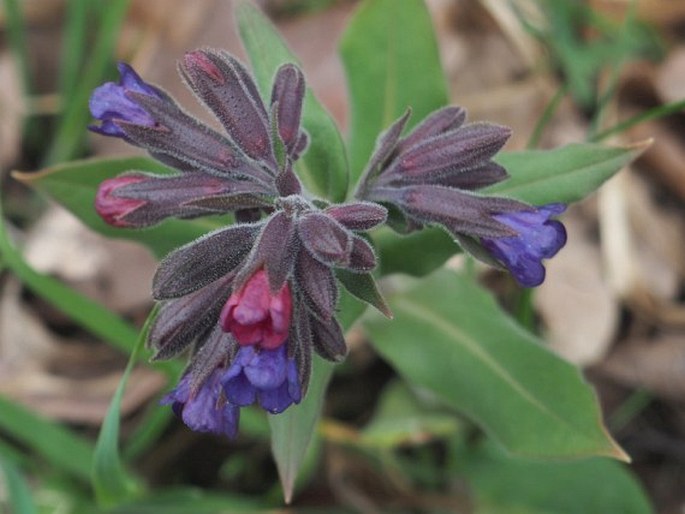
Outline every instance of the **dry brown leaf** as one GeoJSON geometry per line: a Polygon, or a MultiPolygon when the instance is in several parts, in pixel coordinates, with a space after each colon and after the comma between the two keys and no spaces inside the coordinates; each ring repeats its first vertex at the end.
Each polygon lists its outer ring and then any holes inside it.
{"type": "Polygon", "coordinates": [[[634,388],[643,388],[666,399],[682,402],[685,397],[685,334],[681,333],[660,336],[651,340],[634,340],[620,346],[597,368],[604,374],[621,383],[634,388]]]}
{"type": "Polygon", "coordinates": [[[16,63],[7,52],[2,52],[0,56],[0,94],[0,167],[4,168],[11,165],[18,157],[19,153],[23,118],[25,111],[21,86],[16,63]]]}
{"type": "Polygon", "coordinates": [[[552,349],[571,362],[581,365],[590,365],[599,361],[606,355],[613,340],[617,325],[619,308],[617,299],[608,286],[603,276],[599,249],[586,235],[587,227],[572,210],[564,219],[568,234],[568,243],[557,256],[546,264],[547,270],[547,280],[538,288],[535,298],[535,306],[545,322],[547,339],[552,349]]]}

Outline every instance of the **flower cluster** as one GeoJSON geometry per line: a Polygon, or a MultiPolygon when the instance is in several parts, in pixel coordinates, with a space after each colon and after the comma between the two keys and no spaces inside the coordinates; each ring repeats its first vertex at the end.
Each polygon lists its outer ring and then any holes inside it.
{"type": "Polygon", "coordinates": [[[355,197],[386,205],[391,213],[390,223],[399,231],[405,232],[418,229],[429,223],[444,227],[467,251],[491,264],[506,267],[522,286],[531,287],[542,284],[545,274],[541,259],[552,257],[566,243],[566,233],[563,224],[550,218],[565,211],[564,204],[552,204],[536,207],[508,198],[480,195],[473,192],[508,178],[506,170],[491,159],[503,147],[512,132],[508,128],[488,123],[465,124],[466,111],[459,107],[448,107],[437,111],[423,121],[407,136],[402,139],[401,135],[410,114],[409,110],[381,136],[359,184],[355,197]]]}
{"type": "Polygon", "coordinates": [[[174,250],[162,261],[153,281],[153,297],[162,304],[148,337],[156,359],[170,359],[191,348],[190,364],[176,387],[164,399],[191,429],[234,436],[242,406],[257,404],[270,413],[280,413],[303,398],[307,388],[313,351],[328,360],[339,361],[347,354],[343,333],[335,315],[339,294],[336,273],[349,272],[372,282],[371,272],[376,266],[376,253],[362,233],[387,222],[400,231],[415,230],[427,224],[440,224],[467,248],[510,270],[523,285],[537,285],[545,277],[541,259],[551,257],[565,242],[564,226],[550,218],[564,209],[556,204],[536,208],[514,200],[477,195],[474,190],[506,178],[506,171],[491,160],[510,134],[507,129],[487,124],[463,125],[465,114],[460,108],[446,108],[432,115],[402,139],[407,114],[382,134],[353,201],[334,205],[307,195],[292,166],[306,150],[309,138],[300,125],[306,83],[300,69],[288,63],[277,69],[268,107],[263,101],[249,72],[234,57],[222,51],[200,50],[186,54],[178,67],[186,83],[226,129],[224,135],[191,117],[164,91],[143,81],[129,65],[119,64],[120,82],[104,84],[94,91],[89,105],[99,124],[90,128],[95,132],[127,140],[176,171],[168,175],[131,171],[102,183],[97,194],[95,208],[105,221],[117,227],[143,228],[172,217],[187,218],[233,212],[236,222],[174,250]]]}

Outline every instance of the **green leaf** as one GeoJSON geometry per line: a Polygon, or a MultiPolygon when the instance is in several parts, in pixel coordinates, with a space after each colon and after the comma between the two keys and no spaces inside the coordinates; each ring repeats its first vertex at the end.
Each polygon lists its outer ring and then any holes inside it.
{"type": "MultiPolygon", "coordinates": [[[[569,203],[580,200],[590,194],[613,175],[639,156],[649,146],[650,140],[625,147],[611,147],[595,144],[574,144],[554,150],[536,150],[500,153],[495,160],[507,168],[511,177],[504,182],[483,190],[483,194],[491,194],[511,197],[537,205],[556,202],[569,203]]],[[[400,235],[385,227],[373,233],[373,238],[380,257],[380,274],[385,275],[392,273],[405,273],[415,276],[423,276],[438,268],[450,257],[460,251],[448,233],[438,228],[430,228],[407,235],[400,235]]]]}
{"type": "Polygon", "coordinates": [[[4,471],[5,483],[5,487],[9,495],[9,505],[12,513],[17,514],[37,514],[38,511],[31,497],[31,491],[26,481],[22,476],[20,471],[14,463],[4,458],[0,457],[0,470],[4,471]]]}
{"type": "MultiPolygon", "coordinates": [[[[308,88],[304,99],[302,123],[310,138],[309,148],[296,165],[296,169],[306,188],[313,194],[337,202],[345,200],[348,183],[348,165],[344,144],[335,123],[308,88]]],[[[254,74],[265,102],[270,102],[271,87],[277,69],[284,63],[299,63],[273,25],[251,1],[243,0],[237,4],[236,15],[240,36],[251,62],[254,74]]]]}
{"type": "Polygon", "coordinates": [[[101,182],[124,172],[132,170],[159,173],[171,173],[170,169],[151,159],[142,157],[107,159],[86,159],[48,168],[40,172],[32,173],[14,172],[12,177],[48,195],[66,208],[92,229],[108,237],[134,240],[146,245],[157,257],[161,257],[170,251],[222,225],[215,216],[191,220],[169,219],[157,226],[141,230],[117,228],[109,225],[102,220],[93,207],[97,190],[101,182]]]}
{"type": "Polygon", "coordinates": [[[650,145],[652,141],[646,141],[623,147],[612,147],[595,144],[573,144],[553,150],[535,150],[501,153],[494,159],[507,169],[511,176],[508,180],[485,189],[482,193],[508,196],[537,205],[555,202],[569,203],[580,200],[595,190],[617,172],[634,160],[650,145]]]}
{"type": "Polygon", "coordinates": [[[379,274],[383,276],[395,273],[404,273],[414,276],[425,276],[444,264],[447,259],[460,251],[453,239],[445,230],[435,227],[431,227],[406,235],[398,234],[386,226],[372,233],[372,237],[379,256],[379,274]]]}
{"type": "Polygon", "coordinates": [[[541,512],[559,514],[602,514],[611,513],[634,514],[651,514],[653,510],[639,484],[623,465],[606,459],[594,458],[581,461],[557,463],[547,462],[534,462],[508,458],[490,444],[485,444],[461,456],[458,466],[475,492],[476,513],[501,514],[512,512],[512,508],[521,508],[520,512],[541,512]]]}
{"type": "Polygon", "coordinates": [[[601,413],[594,393],[577,369],[542,346],[541,342],[501,311],[492,297],[471,280],[450,270],[443,269],[430,276],[418,286],[389,300],[396,317],[392,322],[369,316],[366,326],[379,353],[409,381],[432,391],[448,405],[464,413],[483,428],[513,454],[532,457],[563,458],[605,455],[627,460],[627,456],[610,437],[601,422],[601,413]]]}
{"type": "MultiPolygon", "coordinates": [[[[281,414],[268,416],[272,437],[272,452],[276,463],[286,502],[289,503],[292,499],[297,477],[304,460],[320,415],[326,389],[334,368],[333,364],[315,356],[313,360],[312,375],[307,393],[300,404],[289,408],[281,414]]],[[[338,318],[343,328],[348,329],[361,315],[365,309],[365,305],[354,300],[350,295],[343,292],[339,302],[339,314],[338,318]]]]}
{"type": "Polygon", "coordinates": [[[106,511],[107,514],[210,514],[236,512],[257,512],[260,504],[252,498],[232,495],[225,492],[218,494],[208,493],[199,489],[183,488],[175,488],[167,490],[158,491],[141,499],[122,503],[106,511]]]}
{"type": "Polygon", "coordinates": [[[6,398],[0,396],[0,429],[18,442],[22,443],[37,453],[56,468],[67,472],[85,481],[89,481],[93,449],[91,444],[60,425],[44,418],[13,402],[6,398]]]}
{"type": "Polygon", "coordinates": [[[123,466],[119,452],[119,445],[120,407],[127,381],[134,366],[139,358],[139,354],[143,350],[149,329],[157,313],[156,307],[148,317],[130,356],[128,363],[105,416],[95,448],[92,471],[92,482],[98,503],[104,506],[112,506],[134,496],[140,491],[141,487],[137,481],[123,466]]]}
{"type": "Polygon", "coordinates": [[[375,307],[380,312],[390,319],[393,317],[385,299],[382,295],[371,273],[356,273],[341,269],[336,269],[336,276],[350,294],[358,299],[375,307]]]}
{"type": "Polygon", "coordinates": [[[358,179],[374,147],[378,135],[411,106],[413,113],[409,125],[415,124],[433,111],[445,105],[448,101],[446,81],[441,67],[437,45],[430,16],[422,0],[365,0],[361,4],[350,23],[341,40],[340,51],[347,78],[351,109],[350,152],[352,184],[358,179]]]}
{"type": "Polygon", "coordinates": [[[375,448],[388,449],[414,443],[422,444],[434,437],[447,437],[456,435],[459,429],[459,422],[453,415],[442,410],[432,409],[419,402],[406,383],[400,380],[396,379],[387,385],[383,391],[373,417],[361,432],[361,443],[375,448]]]}

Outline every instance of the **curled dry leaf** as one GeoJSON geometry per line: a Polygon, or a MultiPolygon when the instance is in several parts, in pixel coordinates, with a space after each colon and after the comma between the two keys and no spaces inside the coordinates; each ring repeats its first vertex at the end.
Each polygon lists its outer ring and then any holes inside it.
{"type": "Polygon", "coordinates": [[[598,370],[616,381],[633,388],[643,388],[666,399],[682,402],[685,395],[685,333],[663,335],[651,340],[633,340],[617,347],[615,351],[599,366],[598,370]]]}
{"type": "Polygon", "coordinates": [[[587,226],[573,210],[564,219],[568,235],[568,242],[565,248],[553,259],[547,263],[547,279],[537,290],[535,297],[535,304],[545,323],[547,337],[553,350],[571,362],[585,366],[599,362],[607,353],[612,342],[618,321],[619,308],[617,299],[604,279],[599,249],[587,236],[587,226]]]}
{"type": "MultiPolygon", "coordinates": [[[[0,394],[20,403],[45,416],[64,421],[100,425],[121,377],[124,359],[108,347],[70,338],[68,342],[47,328],[41,317],[22,301],[22,287],[17,281],[11,280],[6,283],[0,301],[0,394]]],[[[146,368],[137,368],[131,375],[122,405],[122,413],[126,415],[151,399],[166,383],[163,376],[146,368]]]]}

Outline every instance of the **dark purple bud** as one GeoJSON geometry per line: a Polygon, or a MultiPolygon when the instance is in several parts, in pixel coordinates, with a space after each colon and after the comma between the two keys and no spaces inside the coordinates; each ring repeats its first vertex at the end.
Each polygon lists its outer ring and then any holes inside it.
{"type": "Polygon", "coordinates": [[[191,342],[206,335],[216,324],[217,318],[230,292],[230,279],[221,279],[195,292],[178,299],[164,302],[148,336],[148,342],[151,347],[156,350],[153,360],[164,360],[174,357],[186,349],[191,342]]]}
{"type": "Polygon", "coordinates": [[[104,84],[94,90],[90,98],[89,105],[92,116],[103,123],[98,126],[90,126],[90,130],[104,135],[125,138],[125,134],[115,122],[122,121],[145,126],[154,126],[156,122],[154,118],[131,97],[127,93],[134,92],[163,99],[167,98],[166,94],[159,89],[143,81],[139,75],[128,64],[121,62],[117,65],[120,76],[119,83],[109,82],[104,84]]]}
{"type": "Polygon", "coordinates": [[[126,186],[144,181],[146,177],[143,175],[124,175],[114,178],[105,180],[100,185],[96,194],[95,205],[96,211],[105,222],[116,227],[132,227],[136,225],[126,219],[126,216],[148,203],[144,200],[127,198],[120,195],[120,190],[126,186]]]}
{"type": "MultiPolygon", "coordinates": [[[[263,193],[258,193],[232,192],[228,194],[215,195],[187,201],[182,205],[198,208],[204,210],[206,214],[235,211],[249,209],[258,209],[272,207],[271,196],[263,193]]],[[[260,220],[258,216],[254,221],[260,220]]]]}
{"type": "Polygon", "coordinates": [[[198,50],[185,54],[179,69],[190,86],[217,117],[234,141],[250,157],[275,165],[271,141],[269,119],[255,84],[247,70],[233,57],[224,52],[209,50],[198,50]]]}
{"type": "Polygon", "coordinates": [[[296,267],[296,281],[307,305],[316,315],[325,320],[331,319],[335,313],[335,308],[338,297],[338,290],[334,275],[330,268],[313,257],[305,250],[299,252],[296,267]]]}
{"type": "Polygon", "coordinates": [[[264,409],[274,415],[282,412],[294,403],[299,403],[302,396],[295,360],[287,358],[285,344],[273,350],[257,349],[253,346],[244,346],[239,349],[227,373],[222,377],[223,388],[228,401],[232,404],[240,406],[248,406],[256,401],[264,409]]]}
{"type": "Polygon", "coordinates": [[[292,195],[299,195],[302,191],[302,187],[298,177],[297,177],[292,168],[292,163],[289,158],[286,164],[282,171],[276,176],[276,187],[280,196],[285,197],[292,195]]]}
{"type": "Polygon", "coordinates": [[[315,318],[311,317],[310,322],[312,333],[312,340],[314,348],[320,356],[327,360],[335,362],[339,362],[343,360],[347,353],[347,348],[342,330],[336,318],[323,322],[315,318]]]}
{"type": "Polygon", "coordinates": [[[219,203],[215,198],[222,198],[226,195],[239,197],[243,194],[240,190],[259,191],[265,189],[253,183],[214,176],[198,172],[173,176],[136,173],[125,174],[102,182],[96,196],[95,209],[106,222],[115,226],[140,228],[156,224],[169,217],[189,218],[219,212],[225,212],[236,207],[219,203]]]}
{"type": "Polygon", "coordinates": [[[493,213],[509,212],[526,209],[527,205],[508,198],[479,196],[475,194],[451,188],[434,185],[416,185],[399,188],[377,188],[373,190],[374,200],[395,204],[408,215],[423,223],[437,223],[442,225],[454,234],[460,233],[479,237],[503,237],[515,235],[515,230],[493,217],[493,213]]]}
{"type": "Polygon", "coordinates": [[[355,235],[353,238],[352,250],[350,256],[349,265],[345,268],[351,271],[362,273],[370,272],[375,268],[377,263],[375,253],[370,244],[362,237],[355,235]]]}
{"type": "Polygon", "coordinates": [[[272,293],[280,290],[292,272],[297,254],[299,242],[296,236],[295,226],[291,218],[284,211],[279,211],[270,218],[262,230],[256,247],[254,261],[264,265],[269,281],[269,287],[272,293]]]}
{"type": "Polygon", "coordinates": [[[352,248],[352,234],[346,230],[343,226],[332,218],[322,213],[312,212],[301,217],[298,223],[298,232],[301,242],[310,254],[325,265],[342,266],[347,266],[352,248]]]}
{"type": "Polygon", "coordinates": [[[421,181],[425,178],[431,179],[437,176],[478,166],[493,157],[502,147],[511,134],[511,130],[506,127],[483,123],[468,125],[453,131],[442,134],[420,142],[400,154],[384,172],[381,181],[384,183],[398,178],[421,181]]]}
{"type": "Polygon", "coordinates": [[[561,214],[565,209],[565,204],[554,203],[522,210],[495,214],[493,217],[515,230],[517,235],[507,237],[491,238],[481,238],[481,245],[490,252],[492,256],[505,266],[523,287],[533,287],[543,283],[545,276],[545,270],[541,261],[554,256],[566,242],[566,232],[562,223],[549,218],[561,214]]]}
{"type": "Polygon", "coordinates": [[[433,137],[448,131],[456,129],[463,125],[466,119],[466,110],[461,107],[451,106],[437,110],[426,118],[418,125],[414,129],[408,136],[400,141],[397,147],[397,153],[399,154],[422,141],[433,137]]]}
{"type": "Polygon", "coordinates": [[[305,131],[301,130],[294,148],[292,151],[291,156],[292,160],[295,161],[304,153],[308,145],[309,141],[309,137],[305,131]]]}
{"type": "Polygon", "coordinates": [[[440,185],[464,190],[473,191],[498,183],[508,178],[509,176],[505,168],[492,161],[476,167],[454,173],[439,176],[434,179],[429,179],[421,182],[440,185]]]}
{"type": "Polygon", "coordinates": [[[191,388],[191,377],[188,373],[181,379],[175,389],[168,394],[161,400],[161,404],[171,404],[174,411],[188,427],[195,431],[202,432],[210,432],[232,438],[236,436],[239,419],[239,407],[226,402],[223,392],[222,383],[226,368],[216,368],[201,385],[196,391],[191,388]]]}
{"type": "Polygon", "coordinates": [[[260,225],[233,225],[226,228],[215,231],[181,247],[170,254],[161,262],[153,280],[153,297],[158,300],[180,297],[193,292],[230,273],[240,264],[249,252],[260,229],[260,225]]]}
{"type": "Polygon", "coordinates": [[[329,207],[324,210],[325,214],[332,217],[345,227],[351,230],[364,231],[369,230],[384,223],[387,218],[387,209],[377,204],[370,202],[352,202],[339,205],[334,205],[329,207]]]}
{"type": "Polygon", "coordinates": [[[179,161],[191,168],[222,176],[229,175],[243,177],[268,183],[272,178],[270,173],[256,163],[250,162],[245,153],[231,141],[184,112],[172,101],[166,101],[131,91],[128,95],[144,108],[156,121],[155,126],[144,126],[121,121],[115,122],[130,141],[156,155],[167,155],[171,161],[179,161]]]}
{"type": "Polygon", "coordinates": [[[360,196],[364,192],[368,181],[372,180],[378,173],[383,164],[388,160],[395,150],[400,139],[401,134],[411,114],[411,109],[407,109],[404,115],[397,120],[385,131],[378,137],[375,148],[360,181],[359,192],[360,196]]]}
{"type": "Polygon", "coordinates": [[[296,65],[286,64],[278,68],[272,89],[271,104],[276,106],[276,116],[278,127],[278,132],[287,152],[291,157],[298,149],[300,130],[300,123],[303,100],[305,92],[305,81],[302,73],[296,65]]]}

